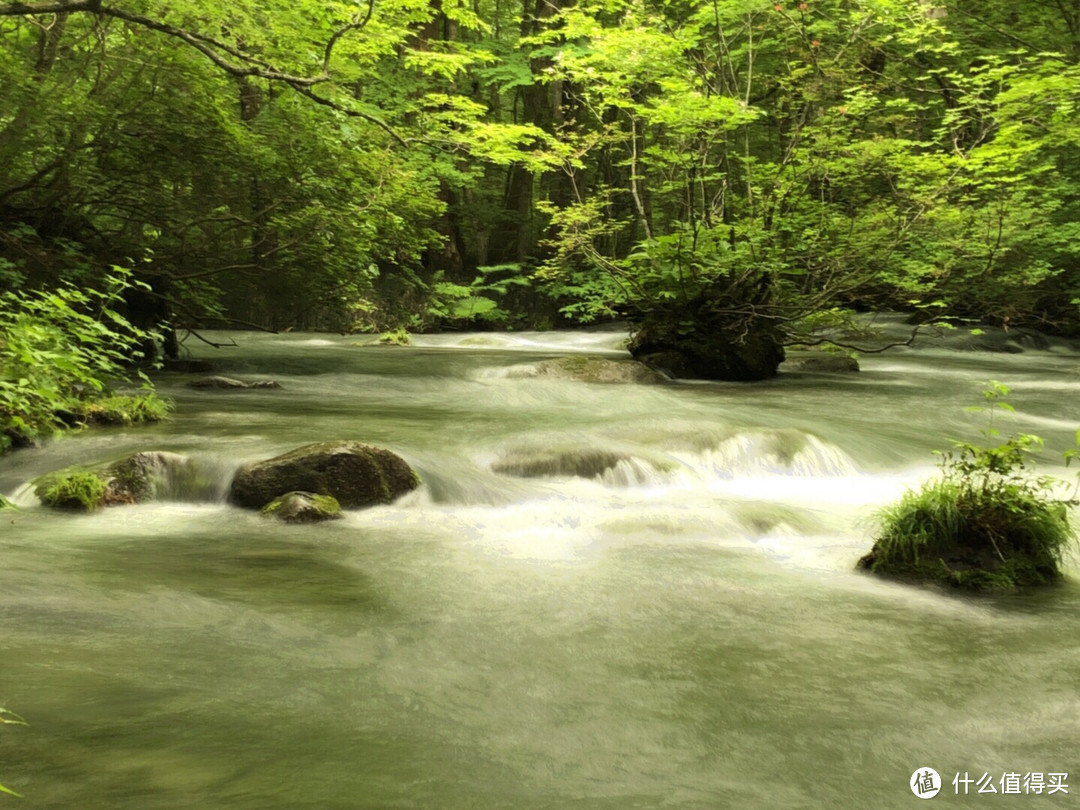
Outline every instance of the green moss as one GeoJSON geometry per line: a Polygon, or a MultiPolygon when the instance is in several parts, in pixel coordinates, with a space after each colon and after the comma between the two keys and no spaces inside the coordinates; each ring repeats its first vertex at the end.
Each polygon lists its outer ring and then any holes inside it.
{"type": "Polygon", "coordinates": [[[9,509],[17,509],[17,507],[2,495],[0,495],[0,510],[9,509]]]}
{"type": "Polygon", "coordinates": [[[82,511],[93,511],[105,504],[107,483],[104,477],[97,473],[78,469],[68,469],[49,474],[40,478],[35,481],[35,494],[44,505],[55,508],[82,511]]]}
{"type": "Polygon", "coordinates": [[[295,523],[308,523],[341,518],[343,511],[337,499],[329,495],[295,491],[279,496],[262,508],[261,513],[267,517],[275,517],[286,522],[295,523]]]}
{"type": "Polygon", "coordinates": [[[328,495],[315,494],[312,500],[315,506],[321,511],[328,515],[340,515],[343,511],[337,499],[332,496],[328,495]]]}

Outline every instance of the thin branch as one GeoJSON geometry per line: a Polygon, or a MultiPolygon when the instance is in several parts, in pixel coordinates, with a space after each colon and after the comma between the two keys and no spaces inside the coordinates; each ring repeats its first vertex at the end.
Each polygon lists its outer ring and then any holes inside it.
{"type": "Polygon", "coordinates": [[[360,118],[374,124],[384,130],[401,145],[406,147],[410,144],[389,125],[377,117],[370,114],[340,104],[332,100],[315,94],[308,86],[300,85],[287,81],[288,85],[302,95],[321,105],[331,108],[348,116],[360,118]]]}
{"type": "Polygon", "coordinates": [[[825,337],[810,341],[794,339],[783,344],[786,346],[814,346],[827,343],[841,348],[856,351],[862,354],[870,354],[881,353],[900,346],[910,346],[916,339],[926,324],[920,324],[913,329],[911,334],[906,340],[894,342],[875,349],[867,349],[825,337]]]}
{"type": "MultiPolygon", "coordinates": [[[[235,347],[239,345],[233,340],[228,343],[219,343],[208,339],[204,337],[195,330],[186,326],[185,331],[191,336],[193,336],[204,343],[217,349],[225,347],[235,347]]],[[[182,344],[186,338],[180,341],[182,344]]]]}
{"type": "Polygon", "coordinates": [[[334,32],[327,43],[324,54],[323,65],[323,73],[329,75],[332,52],[337,43],[346,33],[364,28],[370,20],[372,16],[374,8],[374,0],[368,0],[368,5],[365,15],[360,19],[354,16],[353,21],[334,32]]]}

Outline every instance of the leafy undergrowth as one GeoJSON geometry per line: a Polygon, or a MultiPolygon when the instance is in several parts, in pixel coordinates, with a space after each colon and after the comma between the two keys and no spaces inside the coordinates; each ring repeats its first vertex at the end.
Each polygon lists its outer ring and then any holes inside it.
{"type": "MultiPolygon", "coordinates": [[[[1063,556],[1078,540],[1067,513],[1079,501],[1055,496],[1056,480],[1045,476],[1032,476],[1029,455],[1042,446],[1041,438],[1022,434],[990,447],[958,442],[953,452],[942,454],[941,475],[915,491],[908,491],[898,503],[878,511],[880,531],[872,551],[860,561],[860,567],[881,575],[923,581],[932,581],[975,590],[1006,590],[1050,583],[1060,579],[1063,556]]],[[[1002,399],[1009,390],[997,382],[985,394],[994,409],[1012,410],[1002,399]]],[[[1000,436],[992,421],[984,435],[992,439],[1000,436]]],[[[1067,462],[1077,456],[1077,449],[1065,453],[1067,462]]]]}
{"type": "Polygon", "coordinates": [[[145,391],[131,395],[116,395],[110,386],[116,381],[128,381],[131,367],[143,357],[140,347],[153,337],[132,325],[113,308],[121,302],[123,291],[133,286],[129,271],[114,267],[104,290],[84,290],[69,285],[50,292],[6,292],[0,295],[0,453],[68,428],[96,424],[128,425],[161,420],[171,411],[171,403],[151,393],[149,380],[140,372],[135,372],[145,391]]]}
{"type": "Polygon", "coordinates": [[[83,401],[71,404],[71,411],[82,424],[112,425],[129,425],[158,422],[168,418],[173,409],[173,401],[151,393],[128,395],[115,395],[96,400],[83,401]]]}

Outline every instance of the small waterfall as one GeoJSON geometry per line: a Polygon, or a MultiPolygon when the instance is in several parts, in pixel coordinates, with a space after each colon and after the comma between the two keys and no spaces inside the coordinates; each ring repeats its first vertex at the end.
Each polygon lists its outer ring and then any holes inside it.
{"type": "Polygon", "coordinates": [[[851,457],[838,448],[811,435],[795,429],[755,430],[736,433],[723,440],[715,447],[688,453],[671,453],[674,457],[691,469],[707,477],[730,479],[746,476],[840,477],[858,475],[860,470],[851,457]]]}

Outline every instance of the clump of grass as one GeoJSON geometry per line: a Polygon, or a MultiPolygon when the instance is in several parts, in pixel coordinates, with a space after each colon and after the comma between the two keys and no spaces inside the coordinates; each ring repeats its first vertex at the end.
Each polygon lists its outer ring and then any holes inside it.
{"type": "Polygon", "coordinates": [[[881,529],[871,555],[864,559],[863,567],[880,574],[931,581],[980,590],[1004,590],[1049,583],[1059,579],[1062,556],[1076,539],[1067,516],[1067,502],[1052,500],[1044,493],[1009,487],[974,489],[948,476],[929,482],[878,513],[881,529]]]}
{"type": "MultiPolygon", "coordinates": [[[[1056,498],[1053,478],[1032,476],[1028,456],[1042,445],[1041,438],[1022,434],[990,447],[958,442],[953,452],[942,454],[941,475],[877,513],[880,530],[872,551],[860,561],[860,567],[882,575],[928,581],[977,590],[1006,590],[1050,583],[1061,578],[1061,562],[1068,549],[1076,544],[1077,536],[1069,521],[1068,510],[1079,502],[1056,498]]],[[[1012,410],[1002,399],[1009,389],[997,382],[986,393],[994,408],[1012,410]]],[[[984,435],[995,439],[999,435],[992,422],[984,435]]],[[[1067,452],[1067,461],[1077,454],[1075,450],[1067,452]]]]}
{"type": "Polygon", "coordinates": [[[35,494],[43,504],[54,508],[81,511],[94,511],[105,504],[107,492],[107,482],[101,475],[89,471],[69,469],[46,475],[35,482],[35,494]]]}

